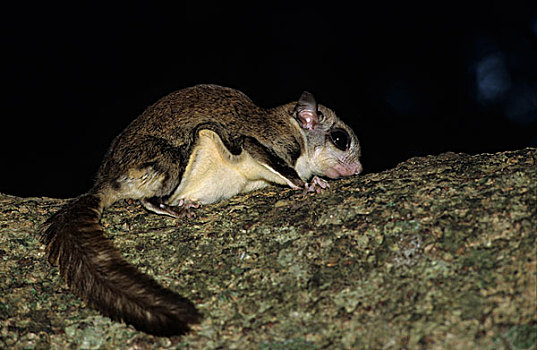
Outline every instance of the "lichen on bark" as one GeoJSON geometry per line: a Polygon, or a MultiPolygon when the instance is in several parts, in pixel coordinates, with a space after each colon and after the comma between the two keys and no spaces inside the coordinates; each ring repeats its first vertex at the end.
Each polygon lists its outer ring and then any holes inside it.
{"type": "Polygon", "coordinates": [[[164,285],[190,298],[204,314],[203,322],[185,337],[155,338],[101,316],[70,293],[55,268],[50,267],[36,235],[37,226],[65,201],[48,198],[21,198],[0,194],[0,270],[0,348],[106,348],[271,349],[450,348],[531,349],[537,347],[537,149],[527,149],[491,154],[472,155],[451,153],[410,159],[389,170],[330,182],[331,189],[320,194],[306,194],[286,188],[272,187],[198,209],[195,218],[178,220],[148,213],[136,202],[121,201],[105,212],[102,222],[110,238],[129,261],[164,285]]]}

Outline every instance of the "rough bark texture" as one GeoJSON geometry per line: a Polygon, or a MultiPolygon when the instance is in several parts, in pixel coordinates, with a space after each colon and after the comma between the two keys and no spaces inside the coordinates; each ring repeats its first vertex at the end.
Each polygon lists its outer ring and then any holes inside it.
{"type": "Polygon", "coordinates": [[[452,153],[411,159],[387,171],[331,182],[331,190],[315,195],[274,187],[198,209],[196,218],[177,220],[148,213],[137,203],[120,202],[105,213],[102,222],[110,237],[128,260],[166,286],[193,300],[204,314],[204,320],[193,332],[181,338],[156,338],[111,321],[88,308],[67,290],[56,269],[49,266],[35,234],[38,225],[60,207],[63,201],[49,198],[21,198],[0,194],[0,348],[83,348],[294,349],[424,348],[429,349],[534,349],[537,345],[537,149],[472,156],[452,153]]]}

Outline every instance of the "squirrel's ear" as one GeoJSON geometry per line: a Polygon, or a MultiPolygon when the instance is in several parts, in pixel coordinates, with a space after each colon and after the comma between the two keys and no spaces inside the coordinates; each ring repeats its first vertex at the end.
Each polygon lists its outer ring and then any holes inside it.
{"type": "Polygon", "coordinates": [[[314,97],[310,92],[304,91],[301,96],[296,105],[295,108],[296,117],[298,121],[302,128],[309,130],[313,130],[319,121],[319,114],[317,110],[317,104],[314,97]]]}

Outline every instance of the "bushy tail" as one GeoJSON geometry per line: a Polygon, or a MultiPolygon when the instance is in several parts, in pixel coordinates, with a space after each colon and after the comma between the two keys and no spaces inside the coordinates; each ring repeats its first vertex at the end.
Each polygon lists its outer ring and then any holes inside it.
{"type": "Polygon", "coordinates": [[[185,334],[189,329],[189,324],[199,322],[200,315],[191,302],[170,290],[163,288],[152,278],[140,272],[132,265],[122,258],[119,252],[104,235],[103,227],[99,223],[103,208],[101,198],[98,194],[89,193],[76,198],[48,220],[41,229],[41,241],[47,245],[49,263],[58,265],[61,273],[74,293],[107,316],[115,320],[122,320],[140,330],[154,335],[165,336],[185,334]]]}

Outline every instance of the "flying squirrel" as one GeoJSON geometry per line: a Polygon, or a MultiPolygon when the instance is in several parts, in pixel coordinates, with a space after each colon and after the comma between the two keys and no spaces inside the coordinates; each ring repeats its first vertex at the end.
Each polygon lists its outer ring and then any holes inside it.
{"type": "Polygon", "coordinates": [[[294,189],[318,192],[329,185],[318,176],[336,178],[355,175],[362,171],[359,142],[353,131],[328,108],[317,104],[312,94],[305,91],[297,101],[269,109],[258,107],[241,91],[214,85],[198,85],[174,92],[164,97],[148,108],[114,139],[101,164],[93,187],[86,193],[70,201],[42,225],[40,233],[51,264],[57,266],[72,291],[90,305],[112,319],[132,325],[137,329],[158,336],[180,335],[186,333],[191,325],[200,322],[201,315],[189,300],[172,291],[161,286],[151,277],[139,271],[124,259],[106,236],[100,221],[103,210],[120,199],[139,199],[145,208],[152,212],[179,217],[201,204],[209,204],[273,184],[287,185],[294,189]]]}

